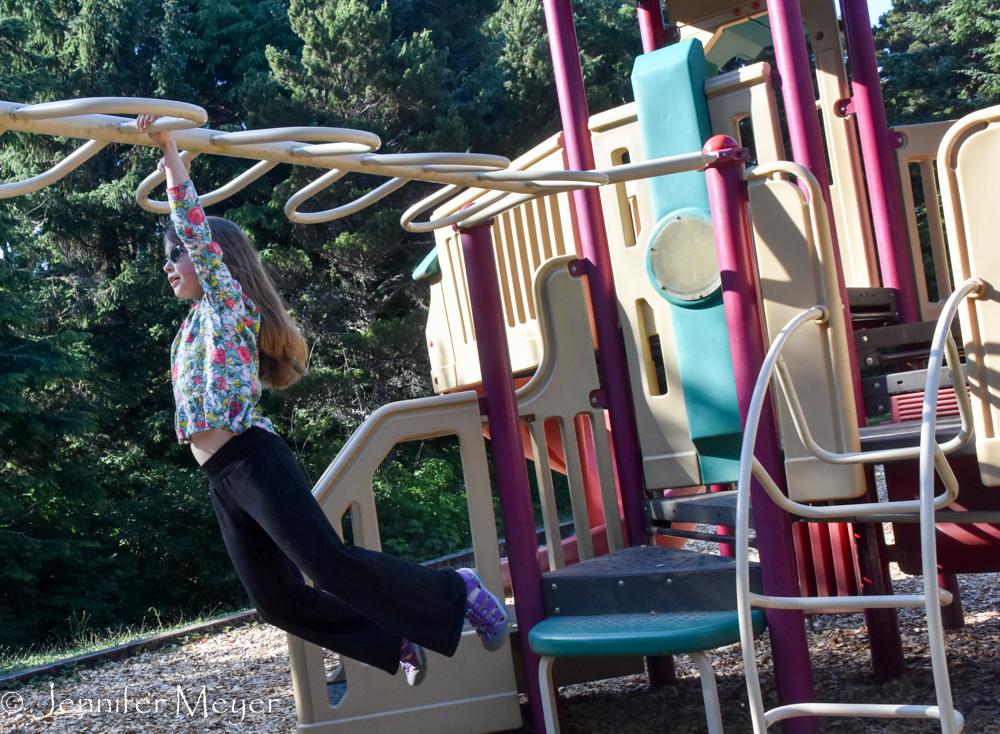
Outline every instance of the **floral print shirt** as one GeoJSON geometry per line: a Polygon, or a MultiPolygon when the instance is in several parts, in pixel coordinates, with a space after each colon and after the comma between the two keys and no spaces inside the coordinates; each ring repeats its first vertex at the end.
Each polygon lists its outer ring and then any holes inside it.
{"type": "Polygon", "coordinates": [[[274,433],[272,423],[258,412],[256,405],[261,393],[257,342],[261,321],[260,312],[233,277],[223,260],[221,247],[213,239],[193,184],[189,181],[168,189],[173,224],[195,268],[204,296],[193,304],[174,340],[171,351],[171,373],[176,410],[175,425],[178,442],[188,443],[192,433],[213,428],[223,428],[238,434],[255,425],[274,433]]]}

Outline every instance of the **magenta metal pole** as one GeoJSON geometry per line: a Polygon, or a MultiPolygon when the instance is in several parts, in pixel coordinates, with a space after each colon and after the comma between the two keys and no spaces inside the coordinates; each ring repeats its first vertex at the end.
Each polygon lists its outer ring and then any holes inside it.
{"type": "Polygon", "coordinates": [[[538,673],[539,658],[529,647],[528,634],[530,629],[545,618],[534,518],[523,447],[493,246],[489,224],[482,224],[459,230],[465,264],[471,308],[481,369],[484,396],[482,400],[488,421],[510,572],[516,607],[516,617],[533,730],[537,732],[545,732],[538,673]]]}
{"type": "MultiPolygon", "coordinates": [[[[768,12],[794,161],[810,170],[820,185],[828,211],[834,245],[835,264],[843,304],[849,304],[829,192],[829,181],[810,64],[803,29],[799,0],[768,0],[768,12]]],[[[900,675],[905,669],[900,634],[894,610],[865,610],[869,631],[869,641],[874,666],[879,677],[900,675]]],[[[876,524],[862,524],[854,528],[860,539],[857,545],[864,592],[868,594],[892,594],[892,584],[886,560],[884,541],[876,524]]],[[[848,339],[848,348],[854,382],[855,402],[859,425],[867,425],[855,345],[853,339],[848,339]]],[[[845,310],[844,317],[847,321],[847,334],[853,334],[849,311],[845,310]]],[[[869,484],[867,498],[872,502],[876,496],[873,485],[869,484]]]]}
{"type": "Polygon", "coordinates": [[[896,289],[900,323],[920,321],[914,268],[903,213],[901,196],[895,169],[880,81],[876,53],[866,0],[841,0],[842,16],[851,74],[853,98],[864,164],[865,176],[877,245],[882,282],[884,286],[896,289]]]}
{"type": "Polygon", "coordinates": [[[661,0],[636,0],[636,4],[644,54],[666,46],[666,36],[661,4],[661,0]]]}
{"type": "MultiPolygon", "coordinates": [[[[633,546],[647,543],[643,504],[645,497],[640,448],[626,360],[625,347],[619,319],[619,310],[599,193],[595,187],[573,191],[573,196],[581,240],[601,359],[628,543],[633,546]]],[[[570,0],[543,0],[564,136],[564,145],[569,167],[575,170],[588,171],[595,167],[589,128],[589,117],[570,0]]]]}
{"type": "MultiPolygon", "coordinates": [[[[829,190],[830,185],[809,57],[804,35],[799,0],[770,0],[767,5],[776,59],[781,81],[781,88],[794,161],[808,169],[818,181],[828,210],[834,242],[835,265],[843,303],[848,304],[842,264],[839,250],[829,190]]],[[[859,383],[856,389],[860,420],[866,417],[859,383]]],[[[853,341],[848,340],[852,356],[852,365],[856,366],[857,362],[853,341]]],[[[848,322],[848,334],[853,331],[848,322]]]]}
{"type": "MultiPolygon", "coordinates": [[[[757,278],[748,205],[749,201],[742,165],[747,153],[732,137],[719,135],[710,139],[704,148],[704,153],[731,152],[705,170],[722,282],[723,296],[732,354],[741,421],[744,426],[755,383],[768,349],[757,288],[757,278]]],[[[774,503],[755,478],[751,485],[751,503],[760,559],[764,594],[778,596],[800,596],[791,518],[774,503]]],[[[778,699],[781,705],[816,701],[803,611],[767,609],[778,699]]],[[[773,401],[766,401],[761,416],[754,454],[781,489],[785,491],[785,477],[773,401]]],[[[801,717],[783,721],[784,734],[819,734],[818,721],[815,717],[801,717]]]]}

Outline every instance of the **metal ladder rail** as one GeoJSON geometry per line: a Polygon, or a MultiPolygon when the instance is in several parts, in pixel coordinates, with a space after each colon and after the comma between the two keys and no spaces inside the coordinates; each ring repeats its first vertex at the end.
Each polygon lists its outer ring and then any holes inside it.
{"type": "MultiPolygon", "coordinates": [[[[757,381],[748,415],[742,450],[737,509],[737,597],[745,669],[755,734],[763,734],[772,724],[787,718],[812,715],[939,719],[944,734],[958,734],[965,723],[961,713],[954,711],[945,654],[940,607],[951,602],[951,594],[925,581],[936,578],[935,510],[950,504],[958,494],[958,484],[944,457],[944,450],[935,441],[937,388],[943,355],[953,371],[960,369],[957,350],[949,330],[961,300],[983,291],[982,281],[968,280],[949,298],[938,321],[931,350],[923,410],[919,448],[833,455],[812,443],[790,380],[780,370],[781,350],[795,331],[810,322],[822,322],[827,314],[820,306],[806,311],[789,322],[772,344],[757,381]],[[938,706],[867,704],[805,703],[788,705],[765,711],[759,682],[750,617],[750,607],[812,609],[827,603],[825,598],[769,597],[749,592],[748,557],[749,483],[752,472],[774,501],[785,510],[804,516],[817,518],[849,512],[872,517],[888,507],[901,512],[920,512],[924,594],[899,596],[872,596],[847,599],[838,597],[838,604],[859,609],[878,607],[925,607],[938,706]],[[915,451],[920,463],[920,501],[825,507],[813,507],[788,500],[752,454],[762,408],[774,371],[796,417],[796,425],[805,444],[818,450],[817,457],[841,463],[912,458],[915,451]],[[936,468],[947,488],[938,498],[933,496],[933,472],[936,468]]],[[[960,406],[963,422],[962,434],[945,444],[950,452],[958,449],[968,438],[971,407],[967,398],[960,406]]]]}

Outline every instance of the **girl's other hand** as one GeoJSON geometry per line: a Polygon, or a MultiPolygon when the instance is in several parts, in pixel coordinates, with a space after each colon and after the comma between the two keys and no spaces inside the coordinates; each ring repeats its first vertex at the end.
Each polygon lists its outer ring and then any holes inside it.
{"type": "MultiPolygon", "coordinates": [[[[162,149],[166,149],[173,141],[171,132],[167,131],[163,132],[156,132],[148,133],[149,138],[162,149]]],[[[137,119],[137,126],[140,132],[145,132],[159,116],[154,115],[140,115],[137,119]]]]}

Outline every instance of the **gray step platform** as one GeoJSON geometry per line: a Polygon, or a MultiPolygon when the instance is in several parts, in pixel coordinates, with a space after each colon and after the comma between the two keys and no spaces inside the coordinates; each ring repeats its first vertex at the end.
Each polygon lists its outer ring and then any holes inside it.
{"type": "MultiPolygon", "coordinates": [[[[637,546],[543,574],[543,594],[547,616],[585,616],[603,614],[637,614],[687,612],[731,611],[736,609],[735,579],[735,560],[714,555],[658,546],[637,546]]],[[[761,589],[759,565],[752,563],[751,568],[751,589],[758,593],[761,589]]]]}
{"type": "MultiPolygon", "coordinates": [[[[655,498],[646,502],[652,522],[681,522],[735,527],[737,491],[728,491],[676,497],[655,498]]],[[[753,527],[753,518],[751,512],[750,527],[753,527]]]]}
{"type": "MultiPolygon", "coordinates": [[[[919,446],[921,421],[915,420],[898,423],[884,423],[880,425],[860,428],[860,435],[862,450],[869,451],[919,446]]],[[[961,427],[961,419],[957,416],[949,416],[936,420],[936,439],[939,444],[943,444],[958,434],[961,427]]],[[[952,454],[952,456],[970,455],[975,453],[975,436],[973,436],[965,446],[952,454]]]]}

